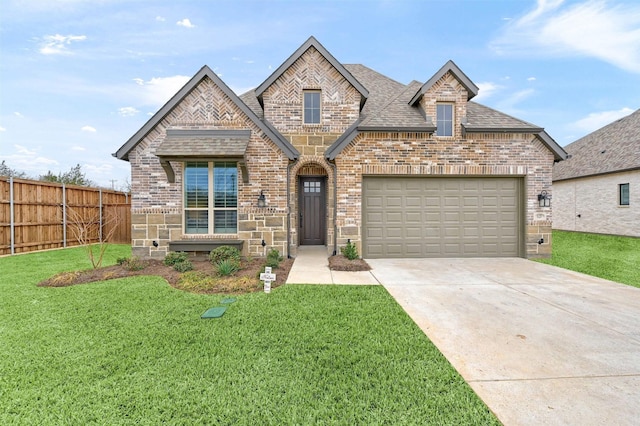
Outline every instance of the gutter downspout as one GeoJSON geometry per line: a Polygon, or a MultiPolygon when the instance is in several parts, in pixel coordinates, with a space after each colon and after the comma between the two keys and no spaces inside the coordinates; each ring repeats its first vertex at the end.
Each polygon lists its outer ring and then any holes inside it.
{"type": "Polygon", "coordinates": [[[291,258],[290,252],[291,242],[290,227],[291,229],[290,222],[291,215],[290,196],[290,173],[291,167],[297,162],[297,158],[295,161],[290,161],[287,167],[287,179],[286,194],[287,200],[286,198],[287,212],[287,222],[286,226],[287,234],[287,258],[291,258]]]}
{"type": "Polygon", "coordinates": [[[331,165],[333,169],[334,179],[334,189],[333,193],[334,197],[334,210],[333,214],[334,234],[334,246],[333,255],[335,256],[337,253],[337,166],[334,161],[326,161],[331,165]]]}

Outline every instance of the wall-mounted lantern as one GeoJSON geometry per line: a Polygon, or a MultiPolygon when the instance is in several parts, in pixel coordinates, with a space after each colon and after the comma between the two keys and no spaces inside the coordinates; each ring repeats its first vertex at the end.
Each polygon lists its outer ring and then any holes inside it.
{"type": "Polygon", "coordinates": [[[266,198],[262,190],[261,189],[258,199],[258,207],[266,207],[266,198]]]}
{"type": "Polygon", "coordinates": [[[548,195],[547,191],[543,190],[538,196],[539,206],[542,207],[550,207],[551,195],[548,195]]]}

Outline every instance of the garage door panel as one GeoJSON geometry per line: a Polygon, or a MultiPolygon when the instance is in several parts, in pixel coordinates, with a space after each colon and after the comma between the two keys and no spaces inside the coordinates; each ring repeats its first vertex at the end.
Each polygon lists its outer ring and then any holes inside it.
{"type": "Polygon", "coordinates": [[[519,178],[437,177],[365,177],[363,183],[363,257],[400,257],[519,256],[523,232],[520,195],[522,182],[519,178]]]}

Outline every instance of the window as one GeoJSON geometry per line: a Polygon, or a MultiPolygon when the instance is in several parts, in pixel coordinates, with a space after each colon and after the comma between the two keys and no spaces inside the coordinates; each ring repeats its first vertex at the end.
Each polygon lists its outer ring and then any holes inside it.
{"type": "Polygon", "coordinates": [[[436,136],[453,136],[453,105],[446,103],[438,103],[436,106],[436,117],[437,125],[436,136]]]}
{"type": "Polygon", "coordinates": [[[619,205],[623,206],[627,206],[630,204],[629,199],[629,183],[624,183],[626,184],[620,184],[619,187],[619,205]]]}
{"type": "Polygon", "coordinates": [[[186,162],[184,173],[184,213],[185,221],[184,226],[186,234],[225,234],[237,232],[237,167],[235,162],[186,162]]]}
{"type": "Polygon", "coordinates": [[[303,98],[304,118],[304,124],[320,124],[320,107],[321,91],[303,91],[304,100],[303,98]]]}

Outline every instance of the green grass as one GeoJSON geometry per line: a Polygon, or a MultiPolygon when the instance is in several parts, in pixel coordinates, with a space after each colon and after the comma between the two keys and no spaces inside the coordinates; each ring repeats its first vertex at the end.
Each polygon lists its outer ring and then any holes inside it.
{"type": "Polygon", "coordinates": [[[634,286],[640,288],[640,238],[623,237],[562,231],[553,231],[553,251],[551,259],[537,259],[541,262],[634,286]]]}
{"type": "MultiPolygon", "coordinates": [[[[175,290],[160,278],[139,277],[61,288],[39,288],[36,283],[58,272],[90,267],[81,249],[68,249],[0,259],[0,424],[215,424],[219,425],[322,424],[400,424],[474,425],[499,424],[495,418],[434,346],[381,286],[282,286],[268,294],[260,293],[239,296],[221,319],[201,320],[200,316],[208,307],[217,306],[223,295],[198,295],[175,290]]],[[[110,246],[104,264],[131,255],[129,246],[110,246]]]]}

